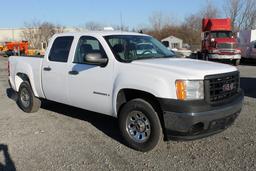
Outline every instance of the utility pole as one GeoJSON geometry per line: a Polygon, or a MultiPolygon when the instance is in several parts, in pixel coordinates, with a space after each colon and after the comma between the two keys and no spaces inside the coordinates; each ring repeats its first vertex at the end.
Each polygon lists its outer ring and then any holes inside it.
{"type": "Polygon", "coordinates": [[[14,41],[14,28],[12,28],[12,41],[14,41]]]}
{"type": "Polygon", "coordinates": [[[123,30],[123,21],[122,12],[120,12],[120,28],[122,32],[123,30]]]}

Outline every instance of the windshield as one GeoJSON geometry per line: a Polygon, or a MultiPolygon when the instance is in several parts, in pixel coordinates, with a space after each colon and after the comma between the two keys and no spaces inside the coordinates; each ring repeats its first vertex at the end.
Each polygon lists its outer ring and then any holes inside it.
{"type": "Polygon", "coordinates": [[[110,36],[105,36],[105,38],[117,60],[121,61],[122,62],[130,62],[134,60],[150,59],[155,58],[167,58],[172,57],[175,55],[170,51],[161,43],[155,39],[149,36],[131,35],[112,35],[110,36]]]}
{"type": "Polygon", "coordinates": [[[231,38],[232,36],[232,32],[230,31],[218,31],[214,32],[215,31],[211,32],[211,37],[214,38],[231,38]]]}

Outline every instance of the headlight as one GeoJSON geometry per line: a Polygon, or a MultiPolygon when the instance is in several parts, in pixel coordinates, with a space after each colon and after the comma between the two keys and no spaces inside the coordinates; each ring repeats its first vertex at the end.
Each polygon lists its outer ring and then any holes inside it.
{"type": "Polygon", "coordinates": [[[236,54],[240,54],[241,52],[241,50],[240,49],[236,49],[235,52],[236,54]]]}
{"type": "Polygon", "coordinates": [[[214,49],[210,52],[215,53],[219,53],[221,52],[217,49],[214,49]]]}
{"type": "Polygon", "coordinates": [[[176,80],[176,89],[177,99],[182,100],[193,100],[204,99],[204,84],[203,80],[199,81],[176,80]]]}

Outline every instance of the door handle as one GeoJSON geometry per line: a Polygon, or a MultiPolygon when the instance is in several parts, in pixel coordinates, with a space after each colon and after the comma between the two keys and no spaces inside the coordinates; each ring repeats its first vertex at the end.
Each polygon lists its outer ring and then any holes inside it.
{"type": "Polygon", "coordinates": [[[72,70],[74,71],[69,71],[69,74],[72,75],[78,75],[79,73],[80,72],[76,71],[72,70]]]}
{"type": "Polygon", "coordinates": [[[44,67],[43,70],[46,71],[51,71],[51,68],[49,67],[44,67]]]}

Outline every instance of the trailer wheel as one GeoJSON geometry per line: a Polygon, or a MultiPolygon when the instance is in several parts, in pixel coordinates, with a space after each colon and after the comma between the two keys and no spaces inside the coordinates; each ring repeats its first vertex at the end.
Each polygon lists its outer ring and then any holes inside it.
{"type": "Polygon", "coordinates": [[[41,105],[41,102],[39,98],[35,97],[31,87],[28,81],[24,81],[20,86],[18,94],[18,98],[17,103],[18,105],[24,112],[29,113],[34,113],[38,111],[41,105]]]}
{"type": "Polygon", "coordinates": [[[120,112],[119,118],[119,125],[121,133],[127,145],[128,146],[136,150],[146,152],[151,150],[156,146],[157,146],[160,141],[163,137],[161,124],[158,115],[150,103],[142,99],[133,99],[125,104],[122,108],[120,112]]]}

